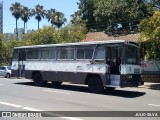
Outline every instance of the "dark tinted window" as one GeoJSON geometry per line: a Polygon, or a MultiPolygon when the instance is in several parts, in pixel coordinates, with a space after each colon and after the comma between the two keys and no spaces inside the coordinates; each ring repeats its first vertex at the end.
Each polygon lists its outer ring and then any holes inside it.
{"type": "Polygon", "coordinates": [[[75,51],[74,47],[62,47],[58,48],[58,59],[74,59],[75,51]]]}
{"type": "Polygon", "coordinates": [[[43,48],[41,51],[41,59],[56,59],[56,49],[52,48],[43,48]]]}
{"type": "Polygon", "coordinates": [[[31,50],[27,50],[27,59],[39,59],[39,51],[35,49],[31,50]]]}
{"type": "Polygon", "coordinates": [[[25,49],[20,49],[19,52],[19,61],[23,61],[26,60],[26,54],[25,49]]]}
{"type": "Polygon", "coordinates": [[[76,59],[92,59],[94,48],[93,46],[84,47],[82,46],[83,47],[79,46],[77,48],[77,54],[76,52],[77,56],[76,59]]]}

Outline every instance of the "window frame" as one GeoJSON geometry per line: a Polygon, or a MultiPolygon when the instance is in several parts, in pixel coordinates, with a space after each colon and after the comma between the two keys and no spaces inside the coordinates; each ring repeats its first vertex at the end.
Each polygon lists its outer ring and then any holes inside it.
{"type": "Polygon", "coordinates": [[[95,49],[96,49],[95,45],[84,45],[86,46],[81,45],[80,46],[76,46],[76,54],[75,59],[78,60],[85,60],[83,61],[88,60],[92,60],[94,57],[95,49]],[[77,59],[77,55],[78,51],[77,53],[78,48],[84,49],[84,59],[77,59]],[[91,59],[86,59],[86,48],[93,48],[92,57],[91,59]]]}
{"type": "MultiPolygon", "coordinates": [[[[75,60],[75,53],[76,49],[75,51],[75,46],[60,46],[58,47],[57,48],[57,53],[56,51],[57,55],[56,54],[57,59],[55,60],[62,61],[68,61],[73,60],[71,61],[75,60]],[[62,50],[60,49],[65,49],[67,51],[68,47],[69,48],[74,50],[74,56],[73,54],[74,58],[72,59],[66,59],[68,58],[63,59],[59,58],[59,55],[62,53],[58,53],[62,50]]],[[[66,55],[67,55],[68,52],[66,52],[66,55]]],[[[68,56],[66,56],[66,57],[67,57],[68,56]]]]}
{"type": "Polygon", "coordinates": [[[35,61],[36,60],[40,60],[41,59],[41,55],[40,50],[39,48],[33,48],[29,49],[26,49],[26,59],[27,61],[31,60],[35,61]],[[36,49],[38,52],[38,58],[34,59],[28,59],[28,51],[33,51],[31,52],[35,51],[36,49]]]}
{"type": "Polygon", "coordinates": [[[97,46],[95,49],[94,55],[93,58],[95,61],[105,61],[106,59],[106,46],[97,46]],[[97,59],[95,58],[97,54],[97,53],[99,50],[99,48],[103,48],[104,50],[104,58],[102,59],[97,59]]]}
{"type": "Polygon", "coordinates": [[[40,51],[40,60],[45,61],[52,61],[57,59],[57,51],[56,47],[47,47],[49,48],[45,47],[47,48],[41,48],[40,51]],[[48,59],[42,59],[42,51],[44,50],[48,50],[48,59]],[[49,57],[49,52],[52,50],[54,50],[55,54],[54,52],[55,58],[51,59],[49,57]]]}

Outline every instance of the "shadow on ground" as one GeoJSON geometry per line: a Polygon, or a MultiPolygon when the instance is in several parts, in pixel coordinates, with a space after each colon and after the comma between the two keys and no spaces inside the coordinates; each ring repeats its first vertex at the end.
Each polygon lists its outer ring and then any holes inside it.
{"type": "MultiPolygon", "coordinates": [[[[132,98],[140,97],[145,95],[146,94],[145,92],[133,91],[124,90],[120,90],[114,89],[116,90],[109,90],[103,91],[105,92],[98,95],[104,95],[115,96],[119,97],[132,98]]],[[[90,93],[87,86],[80,86],[72,85],[66,84],[68,85],[62,84],[61,86],[57,87],[56,88],[52,86],[52,85],[48,83],[47,85],[42,88],[47,88],[63,90],[74,91],[88,93],[90,93]]],[[[36,86],[35,86],[33,82],[21,82],[17,83],[13,83],[19,85],[31,86],[38,87],[36,86]]],[[[91,94],[96,94],[94,93],[93,93],[91,94]]]]}
{"type": "Polygon", "coordinates": [[[152,85],[148,85],[146,86],[150,89],[156,90],[160,90],[160,84],[150,84],[152,85]]]}

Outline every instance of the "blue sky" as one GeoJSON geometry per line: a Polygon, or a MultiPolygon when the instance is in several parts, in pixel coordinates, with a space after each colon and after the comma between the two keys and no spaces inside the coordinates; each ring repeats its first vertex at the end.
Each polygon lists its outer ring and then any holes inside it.
{"type": "MultiPolygon", "coordinates": [[[[3,33],[13,33],[16,26],[15,24],[16,24],[15,18],[13,17],[9,9],[12,3],[18,2],[25,6],[30,8],[34,8],[37,4],[43,5],[44,7],[44,9],[48,10],[52,8],[64,13],[66,18],[67,18],[67,22],[71,21],[70,20],[70,15],[77,11],[78,9],[78,7],[77,2],[80,0],[3,0],[3,29],[3,33]]],[[[27,24],[28,31],[30,29],[32,29],[36,30],[38,25],[36,24],[38,24],[34,17],[31,17],[27,24]]],[[[50,23],[45,19],[43,19],[40,23],[40,27],[43,27],[45,25],[50,25],[50,23]]],[[[18,28],[23,28],[23,22],[20,18],[18,21],[18,28]]],[[[0,0],[1,2],[2,0],[0,0]]]]}

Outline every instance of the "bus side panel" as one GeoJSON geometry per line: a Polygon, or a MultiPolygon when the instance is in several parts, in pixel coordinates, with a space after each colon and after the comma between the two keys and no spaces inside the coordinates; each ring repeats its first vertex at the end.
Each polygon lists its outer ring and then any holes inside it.
{"type": "Polygon", "coordinates": [[[42,76],[45,81],[51,81],[66,82],[77,83],[81,83],[81,84],[85,83],[85,79],[88,73],[73,72],[68,72],[54,71],[44,71],[40,73],[42,74],[42,76]]]}
{"type": "Polygon", "coordinates": [[[66,72],[54,71],[42,71],[41,73],[44,80],[47,81],[53,81],[66,82],[66,72]]]}
{"type": "MultiPolygon", "coordinates": [[[[63,82],[67,82],[83,84],[85,83],[85,80],[87,76],[87,74],[90,74],[88,73],[73,72],[69,72],[53,71],[37,71],[38,72],[40,72],[43,78],[43,80],[48,81],[54,81],[63,82]]],[[[36,72],[36,71],[27,70],[25,72],[25,78],[28,79],[33,79],[32,76],[33,72],[36,72]]]]}
{"type": "Polygon", "coordinates": [[[85,79],[86,79],[88,73],[76,72],[68,72],[67,75],[67,81],[70,82],[80,84],[84,84],[85,83],[85,79]]]}

